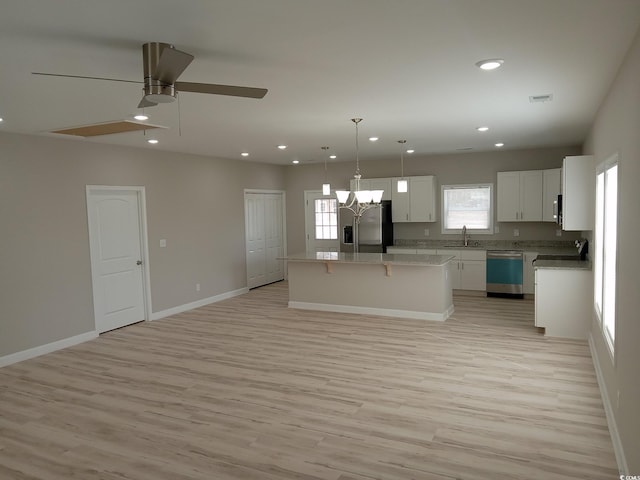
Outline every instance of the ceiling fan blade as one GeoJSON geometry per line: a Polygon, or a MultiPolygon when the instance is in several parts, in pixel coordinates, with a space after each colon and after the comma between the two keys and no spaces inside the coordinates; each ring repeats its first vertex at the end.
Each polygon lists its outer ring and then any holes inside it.
{"type": "Polygon", "coordinates": [[[194,56],[190,54],[174,49],[176,48],[165,47],[163,49],[154,73],[152,71],[152,77],[167,85],[173,85],[176,80],[193,60],[194,56]]]}
{"type": "Polygon", "coordinates": [[[147,100],[146,97],[143,96],[139,104],[138,103],[138,108],[142,108],[155,106],[158,104],[157,103],[147,100]]]}
{"type": "Polygon", "coordinates": [[[175,82],[175,87],[178,92],[187,92],[211,94],[234,96],[240,97],[255,98],[259,99],[264,97],[269,90],[262,88],[260,88],[211,84],[186,82],[175,82]]]}
{"type": "Polygon", "coordinates": [[[143,82],[139,81],[127,80],[110,78],[100,77],[81,76],[77,75],[57,74],[52,73],[36,72],[32,72],[33,75],[50,76],[71,78],[88,79],[97,80],[114,81],[121,82],[142,84],[143,82]]]}

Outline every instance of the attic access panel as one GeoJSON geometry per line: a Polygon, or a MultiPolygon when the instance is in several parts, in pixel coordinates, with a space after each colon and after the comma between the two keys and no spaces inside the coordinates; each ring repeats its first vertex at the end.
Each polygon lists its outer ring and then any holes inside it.
{"type": "Polygon", "coordinates": [[[129,120],[119,120],[117,121],[107,122],[96,124],[74,127],[51,131],[51,133],[86,137],[91,137],[105,135],[155,129],[158,128],[168,128],[163,126],[137,122],[129,120]]]}

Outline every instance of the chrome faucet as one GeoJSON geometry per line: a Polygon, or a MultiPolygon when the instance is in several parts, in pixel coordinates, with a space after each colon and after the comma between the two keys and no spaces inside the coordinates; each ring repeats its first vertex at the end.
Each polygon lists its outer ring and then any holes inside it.
{"type": "Polygon", "coordinates": [[[468,241],[467,228],[465,224],[462,229],[463,241],[463,246],[466,247],[468,246],[468,241]]]}

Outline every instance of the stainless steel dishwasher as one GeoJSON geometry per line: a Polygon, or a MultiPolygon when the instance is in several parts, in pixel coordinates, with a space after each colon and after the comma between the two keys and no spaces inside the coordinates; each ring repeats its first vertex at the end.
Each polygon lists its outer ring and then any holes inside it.
{"type": "Polygon", "coordinates": [[[487,250],[486,275],[486,286],[487,296],[495,296],[515,298],[523,298],[523,252],[515,250],[487,250]]]}

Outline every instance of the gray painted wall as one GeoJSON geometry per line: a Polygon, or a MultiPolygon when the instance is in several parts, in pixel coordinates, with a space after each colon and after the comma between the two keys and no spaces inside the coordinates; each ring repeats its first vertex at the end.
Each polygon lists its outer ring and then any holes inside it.
{"type": "Polygon", "coordinates": [[[629,52],[608,95],[600,108],[591,131],[585,144],[585,153],[594,154],[597,163],[604,161],[616,152],[619,156],[618,226],[617,302],[615,359],[610,358],[600,327],[594,319],[592,327],[592,337],[606,384],[606,389],[612,404],[617,425],[624,448],[630,474],[638,474],[640,470],[640,373],[640,297],[639,293],[640,257],[637,249],[640,238],[640,187],[640,90],[638,82],[640,78],[640,33],[629,52]],[[620,391],[619,406],[616,402],[620,391]]]}
{"type": "MultiPolygon", "coordinates": [[[[493,183],[495,196],[497,172],[516,170],[539,170],[560,167],[565,156],[581,154],[581,147],[517,150],[498,150],[490,152],[424,156],[405,156],[404,167],[404,176],[421,175],[433,175],[437,177],[438,185],[488,182],[493,183]]],[[[287,195],[287,213],[289,225],[304,225],[304,213],[303,198],[305,190],[319,190],[324,180],[324,163],[290,166],[286,170],[287,195]]],[[[551,223],[535,222],[522,222],[518,223],[499,223],[500,233],[493,235],[477,235],[480,240],[571,240],[579,238],[580,234],[563,232],[562,237],[556,237],[557,226],[551,223]],[[518,228],[520,235],[516,239],[513,235],[513,228],[518,228]]],[[[429,239],[452,238],[441,234],[441,221],[429,223],[395,224],[393,237],[403,239],[429,239]],[[428,238],[423,235],[425,227],[430,230],[428,238]]],[[[398,154],[398,158],[360,161],[360,168],[363,178],[390,177],[400,176],[400,159],[398,154]]],[[[355,170],[355,160],[350,162],[336,162],[327,164],[328,177],[333,189],[347,188],[355,170]]],[[[288,247],[290,253],[305,251],[304,229],[290,229],[288,231],[288,247]]],[[[438,191],[438,208],[440,208],[440,200],[438,191]]]]}
{"type": "Polygon", "coordinates": [[[246,287],[243,189],[251,188],[284,190],[284,168],[247,162],[238,162],[145,149],[126,148],[36,136],[0,134],[0,279],[0,357],[91,331],[94,327],[85,185],[143,185],[146,191],[152,303],[155,312],[246,287]],[[159,248],[160,238],[167,239],[167,248],[159,248]],[[195,283],[201,283],[201,292],[196,292],[195,283]]]}

